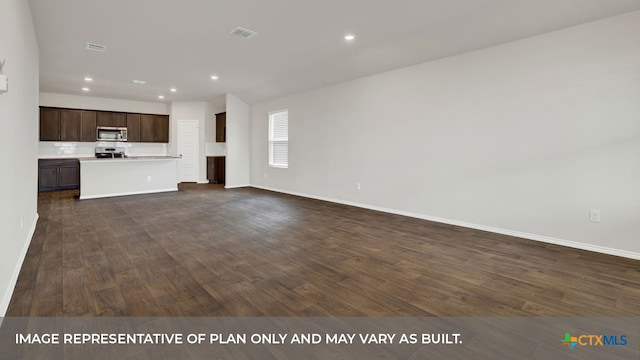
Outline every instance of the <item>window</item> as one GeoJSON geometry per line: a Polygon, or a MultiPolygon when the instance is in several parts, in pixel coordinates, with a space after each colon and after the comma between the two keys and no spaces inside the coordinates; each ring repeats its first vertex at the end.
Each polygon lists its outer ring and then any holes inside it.
{"type": "Polygon", "coordinates": [[[288,168],[288,110],[280,110],[269,113],[269,166],[284,168],[288,168]]]}

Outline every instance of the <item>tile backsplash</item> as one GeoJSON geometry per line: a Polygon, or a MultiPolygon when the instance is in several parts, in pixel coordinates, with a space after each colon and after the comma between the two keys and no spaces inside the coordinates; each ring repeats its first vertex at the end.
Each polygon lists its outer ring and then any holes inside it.
{"type": "Polygon", "coordinates": [[[226,156],[226,143],[214,142],[208,142],[206,143],[205,144],[205,155],[208,156],[226,156]]]}
{"type": "Polygon", "coordinates": [[[93,157],[95,154],[95,146],[102,146],[111,147],[116,146],[125,148],[125,153],[130,156],[164,156],[168,155],[168,144],[164,143],[147,143],[107,142],[39,142],[39,158],[53,158],[76,157],[93,157]]]}

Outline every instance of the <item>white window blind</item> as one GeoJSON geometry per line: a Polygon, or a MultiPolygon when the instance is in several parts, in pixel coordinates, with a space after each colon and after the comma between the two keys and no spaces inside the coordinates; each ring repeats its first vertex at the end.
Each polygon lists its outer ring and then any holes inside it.
{"type": "Polygon", "coordinates": [[[288,110],[281,110],[269,113],[269,166],[275,167],[288,168],[288,110]]]}

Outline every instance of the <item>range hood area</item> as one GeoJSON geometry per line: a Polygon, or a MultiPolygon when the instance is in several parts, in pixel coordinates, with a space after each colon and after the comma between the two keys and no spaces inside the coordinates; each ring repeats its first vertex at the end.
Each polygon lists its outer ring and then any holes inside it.
{"type": "Polygon", "coordinates": [[[95,159],[107,159],[124,158],[128,157],[125,152],[125,147],[105,147],[101,146],[95,148],[95,159]]]}

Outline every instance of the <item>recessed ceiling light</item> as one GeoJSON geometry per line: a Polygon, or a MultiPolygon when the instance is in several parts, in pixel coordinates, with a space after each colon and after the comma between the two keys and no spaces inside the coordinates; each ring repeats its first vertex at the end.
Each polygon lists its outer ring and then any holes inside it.
{"type": "Polygon", "coordinates": [[[135,84],[141,85],[145,85],[146,83],[146,81],[142,80],[133,80],[132,82],[135,84]]]}
{"type": "Polygon", "coordinates": [[[355,38],[356,37],[352,34],[348,34],[344,36],[344,39],[348,41],[354,40],[355,38]]]}
{"type": "Polygon", "coordinates": [[[211,75],[210,79],[211,78],[213,80],[217,80],[220,78],[216,75],[211,75]]]}
{"type": "Polygon", "coordinates": [[[171,88],[170,90],[171,92],[175,92],[178,90],[175,88],[171,88]]]}
{"type": "Polygon", "coordinates": [[[85,77],[84,80],[88,82],[94,81],[93,80],[93,78],[89,77],[85,77]]]}
{"type": "Polygon", "coordinates": [[[164,99],[164,96],[163,95],[159,95],[158,98],[160,99],[164,99]]]}
{"type": "Polygon", "coordinates": [[[87,87],[83,87],[82,90],[86,92],[90,91],[91,90],[87,87]]]}

